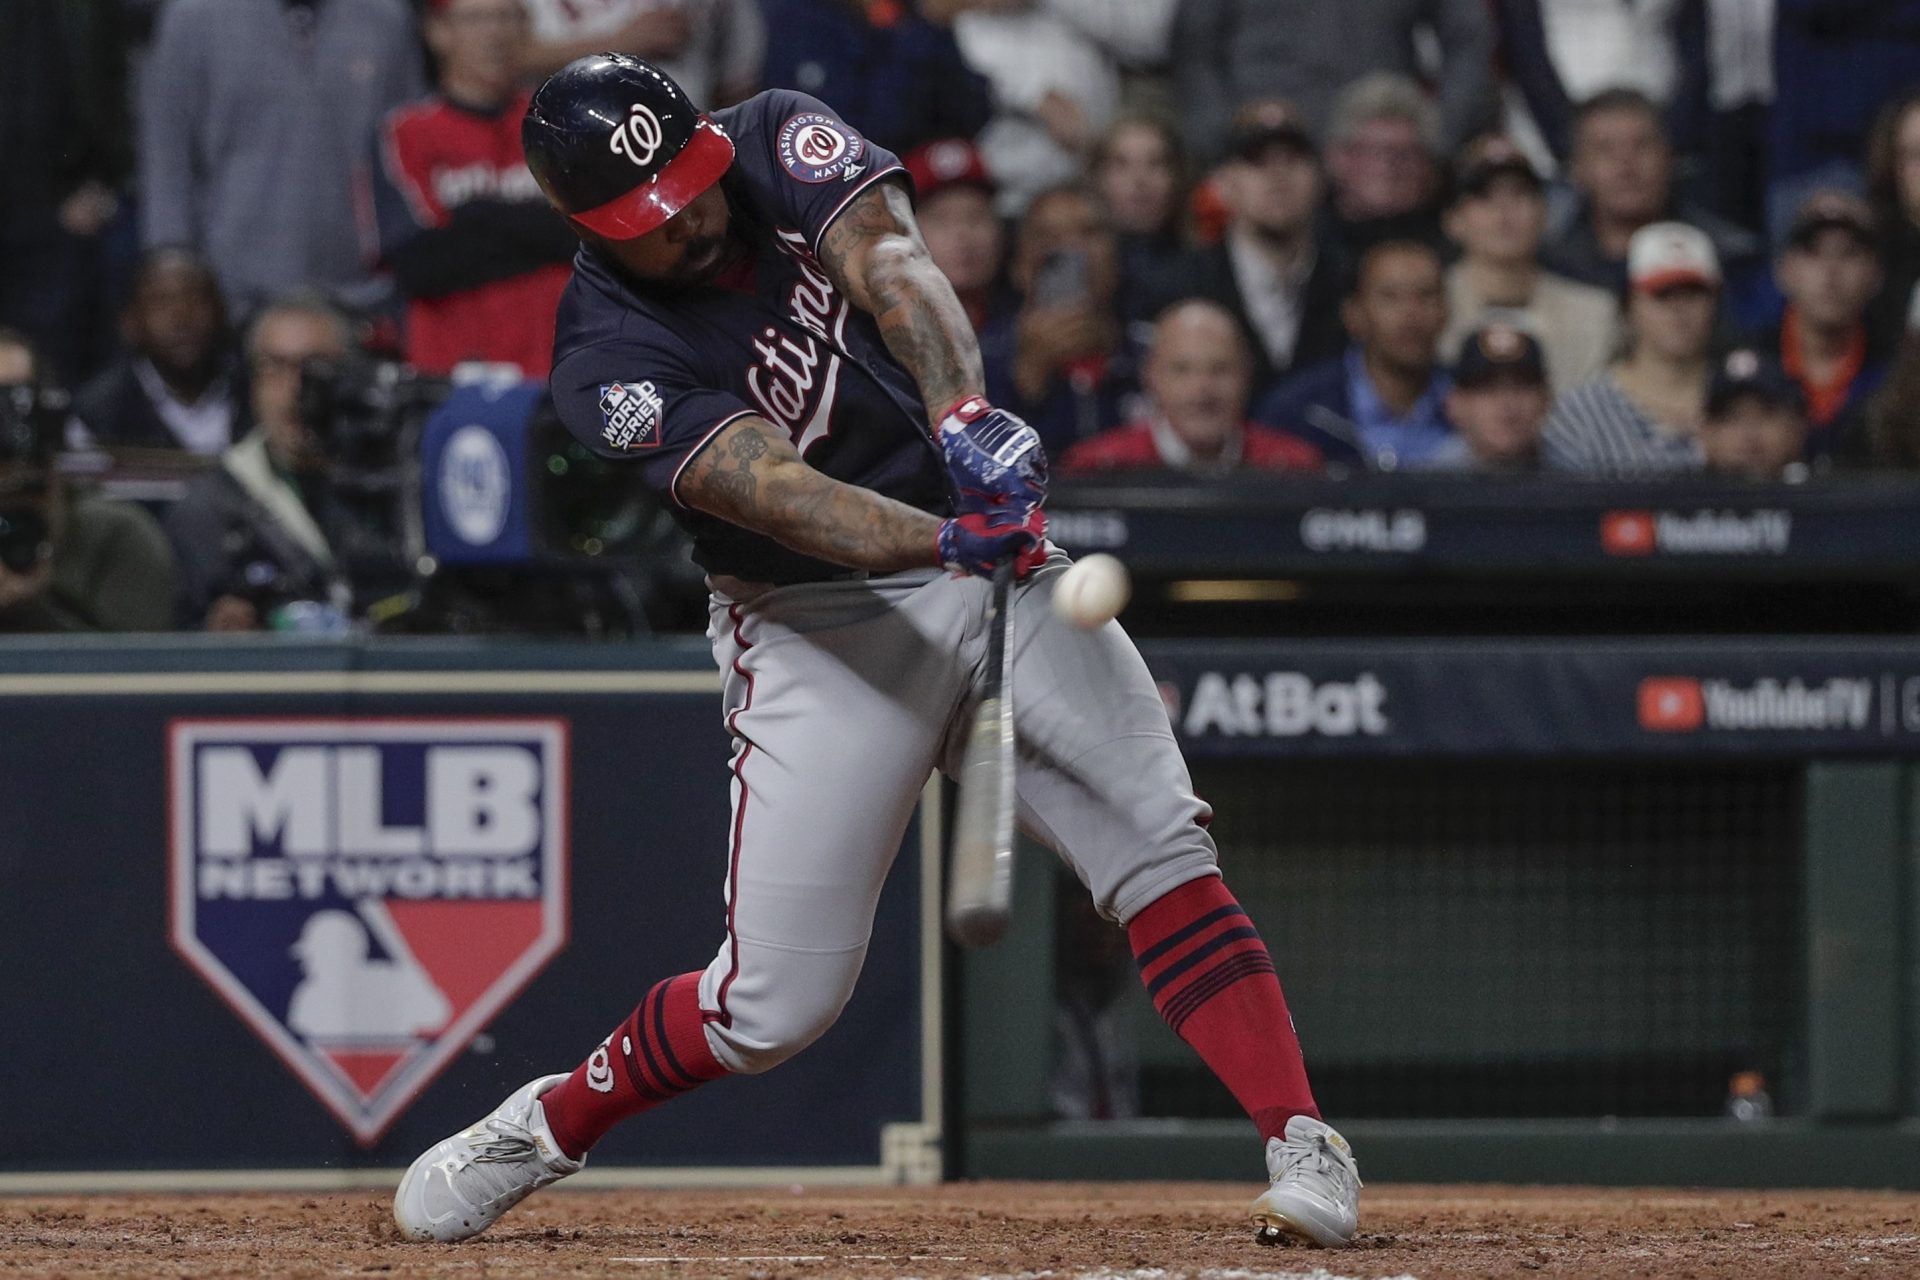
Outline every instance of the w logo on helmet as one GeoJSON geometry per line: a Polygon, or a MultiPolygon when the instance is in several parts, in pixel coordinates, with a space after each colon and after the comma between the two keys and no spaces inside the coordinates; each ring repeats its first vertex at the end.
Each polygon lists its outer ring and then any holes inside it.
{"type": "Polygon", "coordinates": [[[610,150],[639,167],[650,163],[658,151],[663,140],[663,128],[657,116],[645,104],[635,103],[631,108],[628,119],[614,130],[609,141],[610,150]]]}

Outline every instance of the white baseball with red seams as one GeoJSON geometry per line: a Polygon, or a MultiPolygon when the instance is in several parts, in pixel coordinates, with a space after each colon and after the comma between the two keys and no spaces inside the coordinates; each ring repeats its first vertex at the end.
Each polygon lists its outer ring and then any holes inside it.
{"type": "Polygon", "coordinates": [[[1128,571],[1120,560],[1109,554],[1093,553],[1077,561],[1061,575],[1054,587],[1051,601],[1055,612],[1064,620],[1081,629],[1090,630],[1100,627],[1115,618],[1130,598],[1131,586],[1128,571]]]}

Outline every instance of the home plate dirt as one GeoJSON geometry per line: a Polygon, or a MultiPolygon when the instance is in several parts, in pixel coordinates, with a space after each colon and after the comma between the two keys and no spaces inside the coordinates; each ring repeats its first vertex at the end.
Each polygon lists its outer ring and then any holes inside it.
{"type": "Polygon", "coordinates": [[[549,1191],[520,1206],[485,1236],[459,1246],[416,1246],[395,1238],[385,1199],[372,1195],[154,1195],[0,1199],[0,1280],[29,1276],[426,1276],[692,1278],[1085,1277],[1089,1280],[1359,1280],[1563,1276],[1698,1279],[1920,1274],[1920,1196],[1868,1192],[1707,1192],[1557,1188],[1370,1186],[1363,1195],[1362,1235],[1347,1251],[1258,1246],[1241,1214],[1256,1188],[1234,1184],[961,1183],[937,1188],[623,1191],[549,1191]]]}

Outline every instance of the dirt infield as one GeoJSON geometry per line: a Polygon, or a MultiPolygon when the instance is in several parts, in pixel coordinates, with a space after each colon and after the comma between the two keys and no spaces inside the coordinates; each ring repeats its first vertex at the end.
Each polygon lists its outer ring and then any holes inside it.
{"type": "Polygon", "coordinates": [[[1360,1241],[1346,1252],[1258,1247],[1239,1216],[1253,1189],[1219,1184],[982,1183],[928,1189],[549,1192],[514,1211],[486,1237],[453,1248],[410,1245],[394,1239],[385,1201],[373,1195],[121,1196],[0,1199],[0,1276],[519,1276],[708,1277],[1061,1277],[1241,1280],[1286,1277],[1637,1277],[1680,1278],[1920,1275],[1920,1196],[1856,1192],[1754,1193],[1390,1186],[1367,1189],[1360,1241]]]}

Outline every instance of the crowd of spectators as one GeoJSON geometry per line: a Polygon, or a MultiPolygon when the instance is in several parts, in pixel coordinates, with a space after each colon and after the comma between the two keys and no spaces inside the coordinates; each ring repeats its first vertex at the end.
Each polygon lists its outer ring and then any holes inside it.
{"type": "MultiPolygon", "coordinates": [[[[1703,471],[1777,480],[1827,470],[1920,463],[1920,0],[1298,0],[269,0],[8,0],[0,15],[0,157],[10,177],[0,228],[0,370],[10,382],[72,388],[68,449],[166,451],[205,463],[153,540],[121,520],[108,542],[169,550],[145,581],[168,583],[166,621],[185,628],[242,629],[270,624],[249,577],[307,583],[304,594],[349,614],[352,528],[296,394],[300,361],[366,347],[438,376],[478,363],[539,380],[574,240],[541,200],[518,148],[518,120],[536,80],[581,53],[614,48],[654,59],[712,108],[776,86],[813,93],[908,164],[927,244],[975,321],[993,399],[1032,421],[1065,474],[1145,468],[1212,476],[1238,469],[1341,474],[1394,470],[1611,476],[1703,471]]],[[[54,564],[0,579],[0,625],[150,625],[152,611],[57,611],[38,598],[79,572],[54,564]]],[[[49,501],[70,529],[96,519],[95,500],[63,481],[49,501]]]]}

